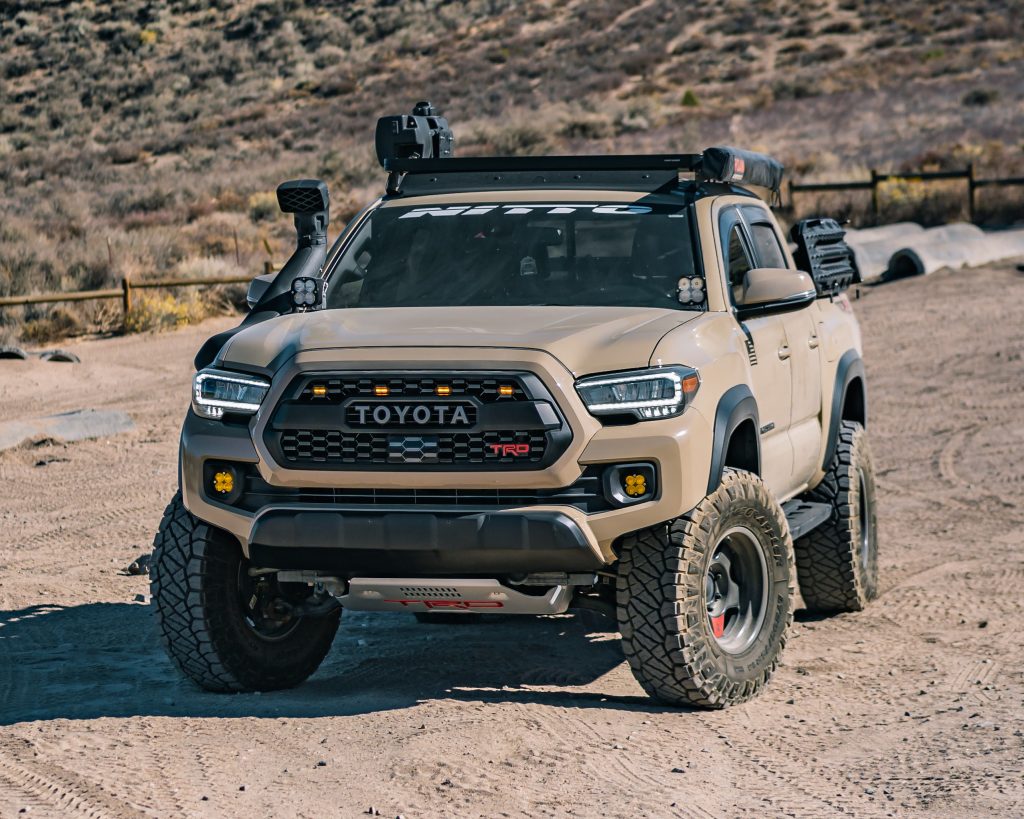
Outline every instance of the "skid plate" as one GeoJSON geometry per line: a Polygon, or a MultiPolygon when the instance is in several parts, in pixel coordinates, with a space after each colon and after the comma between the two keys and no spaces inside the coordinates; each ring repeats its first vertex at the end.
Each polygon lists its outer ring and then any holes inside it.
{"type": "Polygon", "coordinates": [[[571,586],[558,585],[539,595],[530,595],[511,589],[495,580],[484,579],[354,578],[349,582],[347,592],[337,598],[344,608],[359,611],[387,611],[467,613],[526,614],[536,615],[564,613],[567,609],[571,598],[571,586]]]}

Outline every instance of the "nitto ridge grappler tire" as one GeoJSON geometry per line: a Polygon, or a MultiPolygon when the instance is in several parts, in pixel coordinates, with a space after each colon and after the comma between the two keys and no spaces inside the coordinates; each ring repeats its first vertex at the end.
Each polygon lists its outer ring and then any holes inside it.
{"type": "Polygon", "coordinates": [[[636,679],[651,696],[670,704],[719,708],[744,701],[759,693],[777,666],[792,617],[795,572],[789,528],[782,509],[758,476],[748,472],[726,469],[719,487],[687,514],[670,522],[627,536],[622,544],[616,588],[618,619],[624,652],[636,679]]]}
{"type": "Polygon", "coordinates": [[[822,613],[860,611],[877,595],[877,530],[874,473],[865,430],[859,423],[844,421],[841,425],[835,453],[820,484],[804,496],[808,501],[830,504],[832,511],[830,519],[794,543],[801,594],[809,610],[822,613]]]}
{"type": "Polygon", "coordinates": [[[319,666],[329,650],[339,623],[340,609],[318,617],[288,616],[288,601],[299,605],[309,589],[297,584],[278,584],[275,576],[251,576],[239,545],[231,536],[197,519],[185,509],[179,492],[167,507],[155,539],[151,567],[151,590],[158,625],[166,650],[180,670],[204,689],[221,692],[266,691],[296,686],[310,676],[319,666]],[[274,605],[286,607],[268,615],[274,605]]]}

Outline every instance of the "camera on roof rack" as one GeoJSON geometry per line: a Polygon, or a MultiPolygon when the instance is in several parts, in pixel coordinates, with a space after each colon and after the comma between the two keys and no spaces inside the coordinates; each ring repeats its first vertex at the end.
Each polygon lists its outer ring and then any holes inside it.
{"type": "Polygon", "coordinates": [[[453,156],[454,138],[446,118],[439,115],[430,102],[422,101],[415,105],[411,115],[401,115],[382,117],[378,119],[375,136],[376,153],[382,167],[386,167],[387,160],[416,158],[427,159],[447,158],[453,156]]]}

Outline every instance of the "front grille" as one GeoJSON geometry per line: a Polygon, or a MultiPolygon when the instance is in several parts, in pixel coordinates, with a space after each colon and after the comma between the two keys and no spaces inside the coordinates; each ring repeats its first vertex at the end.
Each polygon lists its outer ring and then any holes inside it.
{"type": "Polygon", "coordinates": [[[413,507],[449,507],[465,509],[498,509],[545,504],[574,506],[587,514],[612,509],[604,493],[601,467],[591,466],[586,469],[581,477],[569,487],[553,489],[394,489],[366,488],[294,488],[274,486],[267,483],[249,466],[244,478],[244,490],[235,506],[254,513],[266,506],[285,504],[368,506],[383,508],[390,506],[413,507]]]}
{"type": "Polygon", "coordinates": [[[542,469],[557,460],[571,441],[571,432],[541,380],[531,373],[360,372],[356,373],[308,373],[297,377],[286,389],[264,433],[264,440],[278,464],[297,469],[324,470],[396,469],[405,470],[542,469]]]}
{"type": "Polygon", "coordinates": [[[280,446],[287,462],[301,465],[374,463],[379,464],[467,464],[472,465],[538,463],[542,461],[547,445],[545,434],[513,431],[424,435],[391,435],[380,433],[354,433],[337,431],[289,430],[281,435],[280,446]],[[521,444],[529,446],[529,455],[506,454],[506,444],[521,444]]]}

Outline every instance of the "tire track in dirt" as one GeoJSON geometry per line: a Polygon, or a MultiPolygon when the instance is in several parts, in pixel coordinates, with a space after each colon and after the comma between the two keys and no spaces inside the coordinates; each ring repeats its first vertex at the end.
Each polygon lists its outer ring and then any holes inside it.
{"type": "Polygon", "coordinates": [[[0,784],[6,783],[6,787],[27,794],[34,800],[57,809],[63,816],[70,812],[92,819],[134,819],[145,816],[135,808],[116,799],[105,792],[100,785],[60,766],[34,757],[31,745],[27,740],[15,738],[0,739],[0,784]]]}
{"type": "Polygon", "coordinates": [[[821,816],[838,814],[862,816],[884,815],[883,811],[874,811],[861,794],[855,794],[850,783],[834,776],[834,770],[808,762],[811,756],[825,749],[824,745],[807,747],[807,737],[782,736],[778,733],[763,731],[747,721],[742,725],[696,714],[694,719],[710,734],[716,736],[720,745],[732,759],[733,768],[743,773],[733,783],[742,799],[739,803],[744,809],[757,811],[763,815],[821,816]]]}
{"type": "Polygon", "coordinates": [[[936,569],[921,573],[887,591],[882,615],[894,623],[903,626],[910,622],[920,626],[936,627],[941,624],[958,625],[987,621],[993,614],[1013,615],[1024,610],[1024,601],[1019,596],[1003,595],[995,608],[991,596],[991,589],[1017,587],[1024,576],[1024,565],[995,567],[989,562],[972,562],[949,562],[936,569]]]}
{"type": "MultiPolygon", "coordinates": [[[[141,732],[147,740],[132,746],[132,757],[137,756],[147,761],[141,768],[153,772],[145,781],[146,798],[139,801],[144,808],[158,816],[185,816],[189,814],[183,793],[192,796],[203,773],[192,764],[188,755],[183,755],[176,749],[160,740],[161,731],[155,726],[153,721],[146,719],[140,723],[141,732]],[[175,770],[177,775],[172,778],[166,772],[175,770]]],[[[195,735],[190,731],[186,734],[190,743],[195,742],[195,735]]],[[[197,804],[199,798],[191,798],[191,805],[197,804]]]]}
{"type": "Polygon", "coordinates": [[[655,728],[650,724],[657,715],[636,725],[624,736],[622,730],[615,732],[618,736],[609,736],[589,721],[595,716],[594,709],[536,705],[528,706],[541,725],[541,730],[560,738],[560,748],[594,748],[597,752],[583,755],[578,761],[590,781],[608,784],[612,792],[627,796],[631,811],[648,811],[653,815],[671,815],[703,819],[716,814],[702,806],[698,798],[691,791],[683,801],[674,795],[673,786],[683,784],[682,774],[671,772],[682,763],[682,754],[667,749],[660,737],[654,736],[655,728]]]}
{"type": "Polygon", "coordinates": [[[943,443],[932,464],[937,470],[940,479],[953,489],[965,486],[969,483],[958,475],[956,464],[960,458],[960,451],[965,447],[967,440],[979,429],[976,423],[950,434],[943,443]]]}

